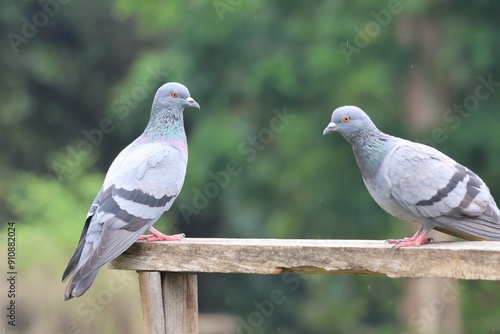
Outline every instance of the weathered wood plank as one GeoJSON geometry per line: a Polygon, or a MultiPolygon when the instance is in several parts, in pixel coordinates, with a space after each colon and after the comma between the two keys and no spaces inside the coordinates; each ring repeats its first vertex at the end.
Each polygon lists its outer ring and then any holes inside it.
{"type": "Polygon", "coordinates": [[[163,303],[165,308],[164,310],[165,314],[166,334],[198,334],[198,301],[197,274],[173,273],[166,272],[162,274],[163,303]]]}
{"type": "Polygon", "coordinates": [[[144,334],[165,334],[166,332],[164,311],[162,293],[161,275],[160,272],[153,272],[139,271],[139,280],[143,317],[143,328],[144,334]]]}
{"type": "Polygon", "coordinates": [[[144,270],[176,272],[228,273],[277,274],[289,272],[306,273],[353,274],[374,275],[386,275],[390,277],[444,277],[465,279],[500,280],[500,242],[479,241],[475,242],[437,242],[419,247],[413,247],[397,250],[383,241],[359,240],[253,239],[201,239],[187,238],[181,241],[171,242],[137,242],[109,265],[113,269],[144,270]]]}

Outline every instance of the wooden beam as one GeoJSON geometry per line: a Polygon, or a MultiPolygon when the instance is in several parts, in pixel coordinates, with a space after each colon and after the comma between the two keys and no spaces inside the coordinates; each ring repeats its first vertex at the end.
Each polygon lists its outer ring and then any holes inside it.
{"type": "Polygon", "coordinates": [[[161,271],[166,272],[276,274],[291,272],[300,273],[358,274],[367,275],[385,275],[391,277],[443,277],[463,279],[500,280],[500,242],[481,241],[471,242],[464,241],[456,242],[434,242],[425,246],[404,248],[397,250],[383,241],[359,240],[253,239],[201,239],[187,238],[181,241],[165,242],[137,242],[108,265],[113,269],[161,271]]]}

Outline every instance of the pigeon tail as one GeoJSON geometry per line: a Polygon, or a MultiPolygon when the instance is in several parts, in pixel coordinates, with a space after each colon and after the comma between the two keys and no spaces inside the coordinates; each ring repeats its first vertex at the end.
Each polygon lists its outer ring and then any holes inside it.
{"type": "Polygon", "coordinates": [[[77,282],[74,282],[75,276],[72,278],[65,291],[64,298],[65,302],[73,298],[78,297],[82,295],[90,288],[94,281],[99,270],[95,270],[87,276],[77,282]]]}
{"type": "Polygon", "coordinates": [[[87,233],[91,218],[90,216],[88,219],[87,217],[86,223],[81,234],[81,236],[77,247],[73,255],[69,261],[67,266],[63,274],[62,279],[63,284],[75,271],[77,267],[79,262],[86,242],[85,237],[87,233]]]}
{"type": "Polygon", "coordinates": [[[447,225],[437,225],[434,229],[438,231],[452,235],[466,240],[475,241],[481,240],[500,241],[500,224],[478,218],[467,218],[459,220],[453,220],[451,224],[447,225]]]}

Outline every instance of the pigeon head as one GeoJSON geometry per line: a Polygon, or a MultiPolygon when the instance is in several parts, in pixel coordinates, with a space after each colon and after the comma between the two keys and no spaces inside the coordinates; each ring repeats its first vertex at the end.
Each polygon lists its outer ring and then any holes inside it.
{"type": "Polygon", "coordinates": [[[185,107],[194,107],[200,109],[200,105],[191,97],[188,89],[183,85],[179,83],[174,82],[170,82],[165,84],[159,88],[154,98],[152,112],[154,113],[164,111],[165,109],[173,113],[182,113],[185,107]]]}
{"type": "Polygon", "coordinates": [[[334,131],[339,132],[344,138],[348,140],[358,137],[363,134],[368,134],[378,130],[367,114],[361,109],[355,106],[343,106],[343,107],[336,108],[332,114],[331,121],[323,132],[323,136],[334,131]]]}
{"type": "Polygon", "coordinates": [[[152,106],[150,119],[144,133],[144,137],[149,138],[146,140],[156,140],[159,138],[185,138],[183,119],[183,112],[186,107],[191,107],[200,108],[199,104],[191,97],[188,89],[180,83],[171,82],[165,84],[159,88],[154,98],[152,106]]]}

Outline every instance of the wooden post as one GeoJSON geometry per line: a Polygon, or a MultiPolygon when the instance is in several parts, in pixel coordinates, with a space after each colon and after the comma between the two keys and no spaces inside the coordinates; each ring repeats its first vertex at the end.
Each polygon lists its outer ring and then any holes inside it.
{"type": "Polygon", "coordinates": [[[161,282],[161,276],[160,272],[155,272],[139,271],[139,281],[141,298],[143,315],[143,328],[144,334],[165,334],[166,331],[161,282]]]}
{"type": "Polygon", "coordinates": [[[143,328],[144,334],[198,334],[198,306],[197,283],[197,275],[181,273],[139,271],[139,281],[143,315],[143,328]]]}
{"type": "Polygon", "coordinates": [[[165,316],[166,334],[198,334],[198,302],[197,275],[188,273],[178,273],[164,272],[162,275],[162,280],[163,300],[165,316]]]}

